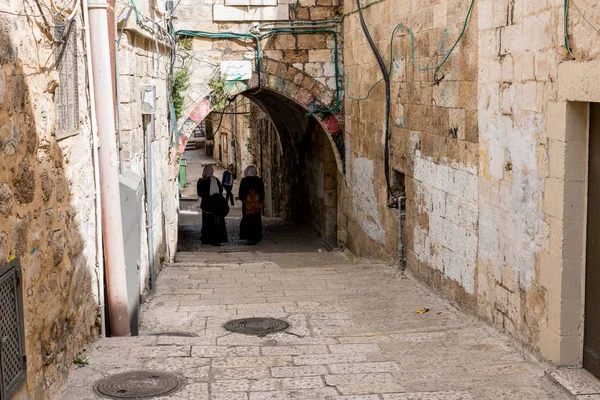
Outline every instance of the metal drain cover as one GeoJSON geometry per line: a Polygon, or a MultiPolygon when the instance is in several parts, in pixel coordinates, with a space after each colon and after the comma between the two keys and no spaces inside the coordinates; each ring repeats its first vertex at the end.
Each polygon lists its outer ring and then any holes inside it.
{"type": "Polygon", "coordinates": [[[268,334],[285,330],[289,327],[289,323],[282,320],[271,318],[247,318],[243,319],[239,319],[230,321],[225,324],[224,327],[227,331],[252,335],[264,336],[268,334]]]}
{"type": "Polygon", "coordinates": [[[167,395],[176,391],[182,387],[183,383],[178,377],[172,374],[158,371],[131,371],[110,376],[96,383],[94,390],[99,394],[106,397],[116,399],[141,399],[167,395]]]}
{"type": "Polygon", "coordinates": [[[152,336],[163,336],[182,337],[198,337],[198,335],[194,333],[179,331],[172,331],[170,332],[158,332],[150,333],[147,335],[152,336]]]}

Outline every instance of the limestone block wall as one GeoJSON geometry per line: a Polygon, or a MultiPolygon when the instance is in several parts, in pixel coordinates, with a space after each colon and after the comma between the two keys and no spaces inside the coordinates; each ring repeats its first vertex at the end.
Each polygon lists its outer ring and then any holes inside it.
{"type": "MultiPolygon", "coordinates": [[[[20,394],[21,398],[48,399],[59,389],[73,364],[73,359],[98,333],[98,292],[96,268],[94,186],[86,77],[82,41],[81,20],[77,17],[73,26],[78,51],[71,53],[74,89],[71,99],[79,104],[79,110],[69,109],[76,128],[59,138],[57,125],[59,85],[66,85],[57,72],[57,32],[39,18],[2,14],[0,18],[0,150],[2,158],[0,169],[0,263],[5,263],[9,258],[20,257],[23,270],[23,282],[27,368],[27,385],[20,394]]],[[[28,9],[21,2],[8,2],[3,7],[17,13],[39,14],[40,10],[28,9]]]]}
{"type": "MultiPolygon", "coordinates": [[[[305,1],[279,0],[280,15],[267,19],[256,18],[248,20],[238,18],[230,12],[225,20],[214,18],[224,4],[223,0],[201,4],[193,0],[182,0],[177,9],[174,24],[176,30],[198,30],[212,32],[228,32],[247,33],[251,22],[278,21],[284,25],[290,21],[315,21],[339,17],[340,6],[333,0],[305,1]]],[[[184,51],[180,49],[181,55],[178,59],[178,67],[188,66],[191,73],[191,85],[186,94],[186,103],[183,115],[184,121],[194,108],[212,90],[207,86],[210,80],[219,77],[219,63],[223,60],[247,60],[253,63],[256,76],[256,46],[254,41],[224,40],[216,40],[193,38],[191,50],[184,51]]],[[[265,37],[261,42],[262,54],[264,58],[283,62],[308,74],[330,89],[335,89],[333,54],[334,42],[331,34],[309,34],[297,35],[281,33],[281,34],[265,37]]],[[[269,28],[263,28],[261,32],[266,32],[269,28]]],[[[248,7],[237,7],[244,10],[248,7]]]]}
{"type": "MultiPolygon", "coordinates": [[[[470,1],[443,1],[417,5],[409,1],[377,3],[364,11],[366,21],[386,63],[391,63],[392,109],[391,172],[405,175],[407,200],[406,215],[402,233],[407,266],[412,273],[452,299],[525,342],[548,359],[565,364],[577,364],[581,357],[582,319],[581,267],[570,275],[565,267],[581,262],[582,213],[575,216],[565,210],[583,210],[586,191],[585,146],[567,144],[567,137],[586,137],[569,130],[585,127],[584,108],[564,101],[599,101],[596,86],[588,84],[575,94],[573,75],[580,81],[590,73],[600,50],[592,24],[600,19],[600,11],[593,1],[581,1],[569,9],[568,34],[572,55],[564,47],[564,10],[562,1],[475,1],[466,32],[444,65],[430,70],[416,68],[439,65],[461,32],[470,1]],[[400,23],[414,32],[414,60],[408,32],[400,30],[389,54],[391,31],[400,23]]],[[[387,208],[383,155],[383,131],[384,95],[382,83],[362,102],[346,99],[347,188],[342,195],[345,206],[340,235],[346,245],[359,254],[396,259],[399,214],[387,208]]],[[[364,96],[381,75],[355,15],[344,21],[344,68],[350,78],[349,93],[355,97],[364,96]]],[[[346,3],[346,13],[354,7],[346,3]]]]}
{"type": "MultiPolygon", "coordinates": [[[[576,364],[580,363],[583,322],[581,283],[582,270],[572,267],[573,274],[561,276],[558,271],[581,257],[584,239],[584,224],[572,222],[585,217],[586,179],[586,142],[581,146],[566,146],[566,137],[586,138],[585,128],[580,132],[579,125],[588,123],[575,118],[565,121],[565,103],[555,105],[562,100],[597,101],[599,92],[591,87],[585,97],[570,100],[558,90],[566,78],[557,72],[573,58],[582,64],[567,75],[573,76],[587,68],[586,63],[597,59],[600,49],[595,40],[594,28],[584,20],[597,21],[600,15],[596,2],[587,1],[577,2],[577,9],[571,6],[567,23],[572,55],[564,47],[564,2],[552,1],[547,3],[526,2],[514,8],[488,1],[480,4],[479,80],[480,174],[480,236],[478,278],[478,307],[480,313],[541,351],[544,357],[563,364],[576,364]],[[578,216],[564,212],[562,208],[579,211],[578,216]],[[566,175],[566,167],[574,168],[566,175]],[[573,323],[564,325],[570,318],[573,323]]],[[[577,116],[583,104],[571,103],[577,116]]]]}
{"type": "MultiPolygon", "coordinates": [[[[150,85],[155,87],[154,135],[152,139],[152,181],[153,195],[152,203],[154,220],[153,235],[155,266],[157,270],[160,266],[160,259],[171,260],[175,254],[177,235],[177,185],[173,171],[177,161],[168,122],[168,94],[170,67],[170,45],[136,22],[132,14],[124,27],[118,51],[119,89],[120,141],[121,149],[120,154],[122,167],[132,170],[146,179],[146,137],[145,128],[149,116],[142,115],[142,86],[150,85]]],[[[142,232],[140,277],[141,294],[148,290],[150,272],[149,268],[148,237],[146,229],[140,227],[142,232]]],[[[148,14],[141,14],[142,18],[151,16],[157,19],[161,16],[156,9],[151,8],[146,4],[148,14]]],[[[117,15],[125,15],[128,9],[127,5],[117,3],[117,15]]],[[[143,207],[143,220],[147,222],[147,209],[143,207]]]]}
{"type": "Polygon", "coordinates": [[[333,150],[326,137],[326,133],[316,127],[316,123],[312,123],[307,130],[304,140],[304,166],[303,170],[304,198],[308,201],[303,201],[305,207],[302,214],[306,222],[313,226],[324,238],[337,237],[337,214],[338,202],[337,167],[333,150]]]}

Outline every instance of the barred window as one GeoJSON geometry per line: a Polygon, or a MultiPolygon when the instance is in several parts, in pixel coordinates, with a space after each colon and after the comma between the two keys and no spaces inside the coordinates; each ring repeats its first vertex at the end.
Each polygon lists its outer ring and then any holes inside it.
{"type": "Polygon", "coordinates": [[[56,65],[59,76],[59,85],[55,94],[56,109],[57,129],[56,134],[59,139],[74,135],[79,132],[79,104],[78,81],[77,38],[77,25],[75,19],[67,23],[56,21],[55,30],[55,39],[56,45],[55,49],[56,65]]]}

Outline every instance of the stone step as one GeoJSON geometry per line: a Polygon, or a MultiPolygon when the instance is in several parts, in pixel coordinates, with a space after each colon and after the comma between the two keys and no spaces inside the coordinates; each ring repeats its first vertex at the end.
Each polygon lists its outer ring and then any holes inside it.
{"type": "Polygon", "coordinates": [[[546,375],[553,381],[563,388],[572,396],[577,399],[590,399],[594,395],[593,399],[600,398],[600,380],[583,368],[573,367],[564,367],[546,372],[546,375]]]}

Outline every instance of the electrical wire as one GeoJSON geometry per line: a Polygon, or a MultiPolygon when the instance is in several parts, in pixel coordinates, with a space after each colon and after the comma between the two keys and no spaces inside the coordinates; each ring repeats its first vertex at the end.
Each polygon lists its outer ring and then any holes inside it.
{"type": "Polygon", "coordinates": [[[66,6],[59,10],[59,7],[56,5],[55,0],[50,0],[50,5],[57,14],[64,22],[68,22],[72,20],[75,16],[79,8],[79,4],[80,4],[79,0],[73,0],[72,5],[72,7],[70,7],[66,6]],[[71,11],[67,17],[63,17],[63,12],[68,9],[72,10],[71,11]]]}
{"type": "Polygon", "coordinates": [[[588,20],[580,9],[577,5],[573,0],[571,0],[571,3],[584,20],[588,25],[598,33],[600,34],[600,29],[596,27],[593,23],[588,20]]]}
{"type": "Polygon", "coordinates": [[[460,41],[463,37],[467,27],[474,6],[475,0],[471,0],[471,2],[466,15],[461,32],[448,52],[444,56],[441,62],[434,66],[430,66],[422,67],[418,65],[415,59],[415,53],[414,34],[411,28],[406,27],[402,24],[397,25],[393,30],[390,42],[390,71],[393,64],[393,42],[398,31],[406,31],[410,34],[411,42],[411,59],[414,66],[417,70],[421,71],[436,70],[443,66],[453,52],[460,41]]]}
{"type": "Polygon", "coordinates": [[[390,130],[390,114],[391,92],[389,74],[384,61],[379,52],[371,36],[363,16],[360,0],[356,0],[357,9],[362,29],[371,49],[377,60],[382,74],[385,85],[386,98],[385,109],[385,129],[384,152],[384,165],[388,196],[388,205],[393,197],[393,193],[390,180],[390,156],[389,152],[390,130]]]}
{"type": "Polygon", "coordinates": [[[5,14],[22,17],[30,17],[34,18],[45,17],[45,15],[41,14],[35,14],[21,13],[4,10],[0,9],[0,14],[5,14]]]}
{"type": "Polygon", "coordinates": [[[360,102],[367,99],[370,95],[372,91],[377,85],[383,81],[384,81],[384,78],[382,78],[376,82],[368,89],[367,94],[366,96],[362,97],[355,97],[351,95],[350,96],[349,90],[350,80],[348,76],[344,70],[343,75],[346,81],[345,90],[346,97],[347,97],[351,100],[360,102]]]}
{"type": "Polygon", "coordinates": [[[322,108],[318,107],[310,111],[309,116],[319,113],[328,113],[338,111],[341,105],[340,86],[340,75],[338,58],[339,56],[338,47],[339,49],[337,32],[329,29],[308,29],[299,31],[291,29],[273,29],[267,32],[259,34],[224,32],[220,33],[186,30],[182,30],[175,32],[175,36],[192,37],[203,37],[217,40],[222,39],[231,39],[254,40],[257,45],[257,70],[259,81],[258,89],[262,88],[261,80],[262,66],[262,55],[260,49],[260,40],[268,36],[279,33],[304,34],[318,34],[325,33],[333,35],[334,39],[334,61],[336,88],[336,96],[334,105],[329,108],[322,108]]]}
{"type": "Polygon", "coordinates": [[[572,56],[573,56],[570,46],[569,42],[568,23],[568,10],[569,0],[564,0],[563,12],[564,12],[564,46],[568,53],[572,56]]]}

